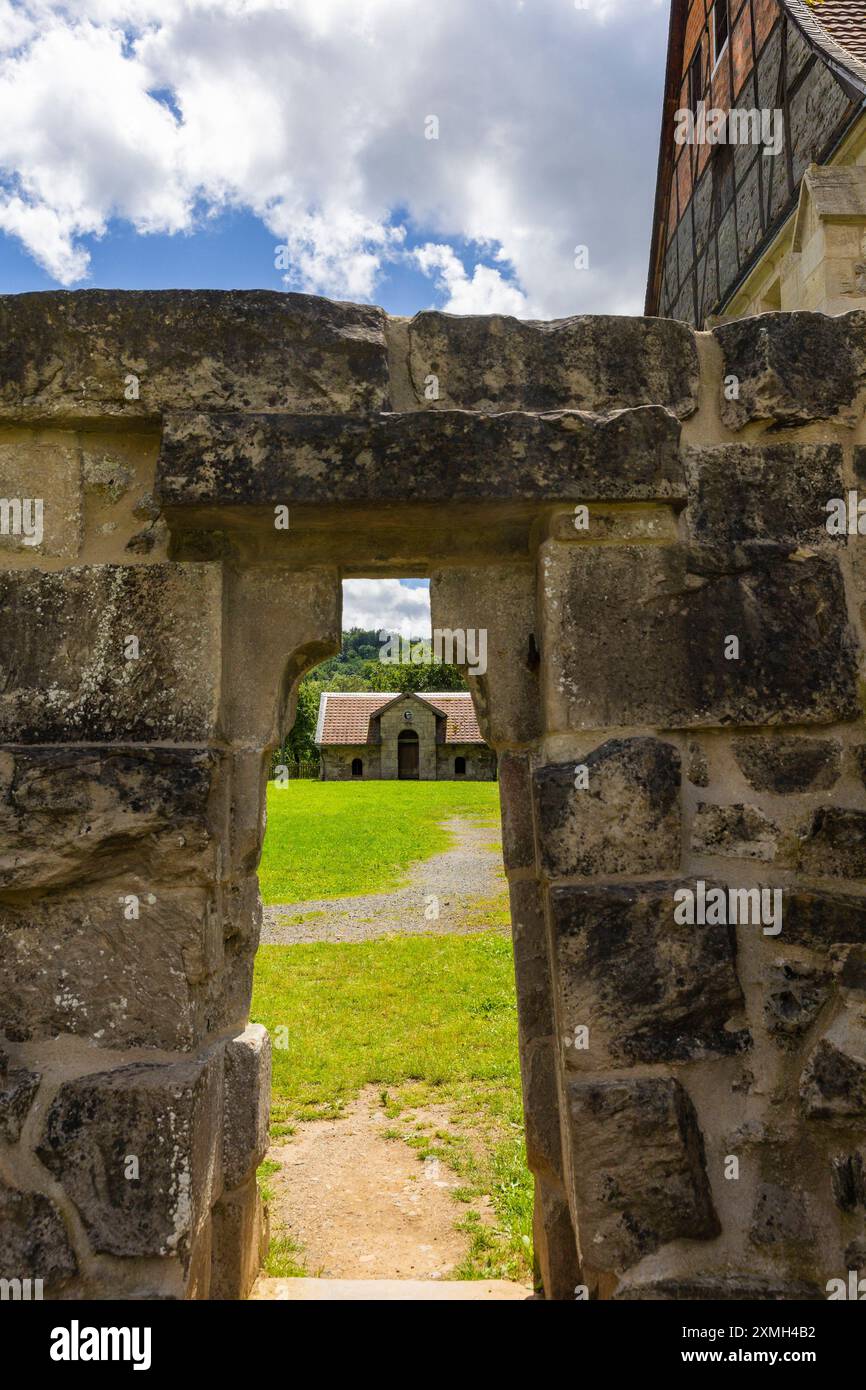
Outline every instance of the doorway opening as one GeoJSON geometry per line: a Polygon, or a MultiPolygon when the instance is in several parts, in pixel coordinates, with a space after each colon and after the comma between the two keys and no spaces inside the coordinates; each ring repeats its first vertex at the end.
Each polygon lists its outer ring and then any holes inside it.
{"type": "Polygon", "coordinates": [[[398,779],[403,780],[411,779],[417,780],[419,776],[420,756],[419,738],[416,729],[403,729],[398,736],[398,779]]]}
{"type": "Polygon", "coordinates": [[[268,827],[259,871],[264,923],[256,964],[252,1015],[274,1038],[271,1149],[259,1172],[273,1235],[264,1275],[282,1277],[503,1280],[523,1298],[531,1291],[532,1185],[525,1159],[509,902],[503,864],[496,757],[483,739],[465,681],[456,666],[419,659],[418,643],[431,639],[426,581],[379,581],[367,597],[357,580],[345,582],[342,651],[305,676],[298,691],[297,719],[273,763],[290,771],[267,785],[268,827]]]}

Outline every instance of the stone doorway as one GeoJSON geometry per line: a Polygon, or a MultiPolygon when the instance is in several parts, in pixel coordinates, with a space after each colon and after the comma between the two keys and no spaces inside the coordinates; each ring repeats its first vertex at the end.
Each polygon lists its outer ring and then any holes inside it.
{"type": "Polygon", "coordinates": [[[418,733],[413,729],[403,729],[398,736],[398,780],[417,780],[419,776],[420,758],[420,753],[418,733]]]}
{"type": "Polygon", "coordinates": [[[855,531],[828,532],[826,505],[862,479],[863,330],[858,316],[768,315],[697,334],[673,320],[576,318],[545,325],[425,313],[406,323],[372,309],[283,294],[87,291],[0,298],[0,457],[5,498],[44,498],[46,526],[37,546],[3,537],[0,730],[4,845],[0,859],[0,966],[4,970],[0,1223],[7,1276],[44,1278],[47,1296],[244,1297],[258,1266],[263,1235],[253,1173],[266,1144],[269,1037],[247,1021],[259,912],[256,878],[267,762],[292,717],[297,680],[340,642],[340,579],[345,575],[430,575],[434,628],[486,634],[486,660],[469,677],[482,734],[498,756],[513,923],[527,1148],[535,1179],[536,1255],[548,1298],[808,1297],[862,1261],[865,1236],[859,1174],[866,1051],[859,958],[866,938],[862,679],[866,577],[855,531]],[[712,884],[784,893],[783,930],[770,938],[760,924],[677,921],[677,896],[712,884]]]}

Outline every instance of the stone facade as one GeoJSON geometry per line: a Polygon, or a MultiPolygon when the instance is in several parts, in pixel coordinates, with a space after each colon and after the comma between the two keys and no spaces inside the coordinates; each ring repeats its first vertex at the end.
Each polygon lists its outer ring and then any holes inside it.
{"type": "Polygon", "coordinates": [[[547,1297],[612,1299],[821,1297],[828,1281],[866,1263],[863,1132],[866,1115],[866,733],[863,726],[866,571],[860,534],[827,532],[825,503],[864,486],[866,323],[784,314],[702,335],[666,320],[573,320],[541,325],[425,314],[407,323],[374,310],[278,294],[90,293],[0,298],[0,453],[8,498],[44,500],[42,542],[0,536],[0,727],[0,1023],[0,1276],[44,1278],[49,1297],[245,1297],[267,1235],[253,1176],[266,1144],[270,1042],[247,1018],[260,912],[256,880],[270,755],[291,723],[298,680],[339,646],[342,575],[431,574],[434,627],[487,630],[487,673],[469,678],[483,735],[500,760],[504,856],[511,892],[527,1149],[536,1184],[535,1249],[547,1297]],[[709,894],[768,916],[680,915],[709,894]],[[444,392],[431,407],[421,385],[433,371],[444,392]]]}
{"type": "MultiPolygon", "coordinates": [[[[363,718],[369,736],[366,742],[329,742],[327,707],[335,698],[329,691],[321,695],[319,721],[323,726],[323,737],[316,736],[321,755],[322,780],[395,780],[407,774],[399,765],[400,736],[414,737],[418,750],[417,766],[407,775],[416,780],[494,780],[496,773],[496,755],[480,740],[473,713],[469,721],[475,734],[475,741],[457,741],[449,738],[449,726],[453,723],[466,724],[465,717],[457,721],[436,707],[435,696],[413,695],[389,697],[372,695],[338,695],[335,700],[358,706],[369,703],[374,712],[363,718]],[[380,709],[382,699],[389,701],[380,709]]],[[[471,697],[453,693],[447,697],[446,707],[464,699],[468,705],[471,697]]]]}

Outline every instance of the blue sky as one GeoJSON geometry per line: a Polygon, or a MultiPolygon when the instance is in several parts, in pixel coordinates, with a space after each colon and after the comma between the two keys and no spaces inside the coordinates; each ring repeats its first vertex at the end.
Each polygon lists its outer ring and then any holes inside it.
{"type": "MultiPolygon", "coordinates": [[[[504,313],[543,320],[578,313],[640,313],[649,245],[668,11],[666,0],[74,0],[0,0],[0,293],[96,287],[289,289],[378,304],[397,315],[434,307],[457,313],[504,313]],[[589,269],[575,267],[578,246],[589,249],[589,269]]],[[[426,581],[349,581],[344,587],[344,625],[381,625],[415,636],[430,630],[426,581]]]]}
{"type": "Polygon", "coordinates": [[[459,313],[502,312],[543,319],[581,312],[639,313],[646,276],[668,9],[665,0],[426,0],[75,0],[0,0],[0,292],[87,287],[233,287],[286,288],[381,304],[394,314],[435,306],[459,313]],[[589,270],[574,265],[578,245],[589,250],[589,270]]]}
{"type": "MultiPolygon", "coordinates": [[[[204,222],[191,232],[141,235],[127,221],[111,220],[104,236],[81,238],[90,258],[88,277],[67,287],[71,288],[155,289],[160,288],[250,288],[286,290],[282,272],[274,267],[274,238],[261,221],[248,211],[231,211],[204,222]]],[[[410,316],[422,308],[438,307],[445,295],[436,292],[428,277],[413,265],[400,263],[386,266],[377,284],[376,301],[393,314],[410,316]]],[[[16,293],[63,288],[31,255],[18,238],[0,232],[0,293],[16,293]]],[[[470,266],[477,262],[471,247],[467,248],[458,237],[448,243],[457,248],[470,266]]],[[[424,243],[417,238],[408,238],[407,248],[424,243]]]]}

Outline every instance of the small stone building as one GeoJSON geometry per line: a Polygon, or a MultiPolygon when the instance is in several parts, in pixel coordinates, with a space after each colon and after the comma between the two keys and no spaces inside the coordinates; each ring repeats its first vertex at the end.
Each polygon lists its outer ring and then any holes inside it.
{"type": "Polygon", "coordinates": [[[321,752],[322,780],[359,780],[382,779],[419,780],[494,780],[496,775],[495,755],[482,739],[469,692],[430,693],[326,692],[321,693],[315,741],[321,752]]]}

